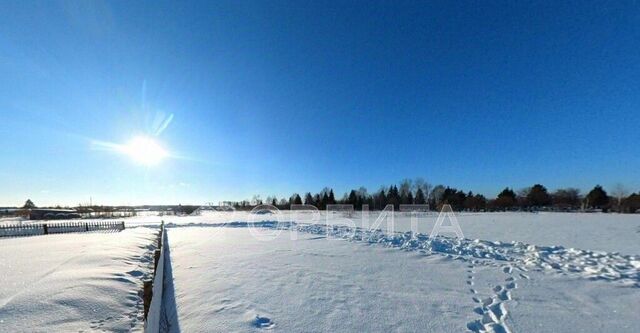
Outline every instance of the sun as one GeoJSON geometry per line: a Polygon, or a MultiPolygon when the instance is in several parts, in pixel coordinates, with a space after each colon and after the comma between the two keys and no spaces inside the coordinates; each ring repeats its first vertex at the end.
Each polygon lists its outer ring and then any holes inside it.
{"type": "Polygon", "coordinates": [[[127,144],[121,146],[119,150],[131,157],[132,160],[137,163],[148,166],[153,166],[159,164],[164,159],[169,156],[168,152],[156,141],[151,138],[144,136],[136,136],[130,140],[127,144]]]}

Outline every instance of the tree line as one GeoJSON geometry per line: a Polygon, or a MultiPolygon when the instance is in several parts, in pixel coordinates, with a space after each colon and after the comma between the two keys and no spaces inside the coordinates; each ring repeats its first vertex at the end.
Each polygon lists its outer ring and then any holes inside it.
{"type": "Polygon", "coordinates": [[[481,194],[442,185],[433,186],[420,177],[414,180],[404,179],[398,184],[387,186],[382,186],[376,191],[370,194],[364,186],[348,191],[340,198],[336,199],[333,189],[326,187],[317,193],[307,192],[303,194],[295,193],[288,198],[278,198],[274,196],[268,196],[264,200],[257,194],[252,199],[236,202],[225,202],[234,206],[238,209],[249,209],[257,205],[268,204],[275,206],[281,209],[289,209],[292,204],[303,204],[312,205],[321,210],[326,209],[327,205],[338,204],[352,204],[356,210],[361,210],[363,206],[373,210],[382,210],[388,205],[393,205],[395,210],[399,210],[400,206],[406,204],[428,205],[432,209],[438,210],[445,204],[449,204],[455,211],[539,211],[543,210],[556,211],[613,211],[623,213],[634,213],[640,211],[640,192],[628,194],[624,186],[619,184],[614,187],[610,195],[602,186],[597,185],[584,195],[576,188],[559,188],[552,192],[540,183],[516,191],[508,186],[498,193],[495,199],[488,199],[481,194]]]}

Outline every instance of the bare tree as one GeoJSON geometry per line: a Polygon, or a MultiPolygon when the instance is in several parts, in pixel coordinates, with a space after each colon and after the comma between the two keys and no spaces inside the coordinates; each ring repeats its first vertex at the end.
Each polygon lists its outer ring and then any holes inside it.
{"type": "Polygon", "coordinates": [[[413,182],[413,191],[417,193],[417,192],[420,188],[422,191],[426,196],[426,200],[428,201],[431,193],[432,185],[425,180],[425,179],[421,177],[417,177],[413,182]]]}
{"type": "Polygon", "coordinates": [[[368,193],[367,189],[363,186],[362,186],[358,189],[357,194],[362,198],[367,198],[369,196],[368,193]]]}
{"type": "Polygon", "coordinates": [[[324,187],[320,193],[319,193],[321,197],[325,195],[327,195],[328,196],[331,190],[332,189],[328,187],[324,187]]]}
{"type": "Polygon", "coordinates": [[[580,190],[576,188],[561,188],[557,190],[553,193],[552,198],[554,205],[560,208],[562,207],[579,208],[581,201],[580,190]]]}
{"type": "Polygon", "coordinates": [[[430,198],[434,200],[436,205],[438,205],[440,202],[443,196],[445,189],[446,188],[442,185],[436,185],[432,190],[430,193],[429,198],[430,198]]]}
{"type": "Polygon", "coordinates": [[[621,208],[622,201],[628,194],[628,192],[624,185],[620,183],[616,183],[618,184],[615,184],[611,193],[614,198],[616,198],[617,202],[618,211],[620,211],[620,206],[621,208]]]}
{"type": "Polygon", "coordinates": [[[402,196],[406,196],[411,191],[412,185],[412,181],[409,179],[404,179],[400,182],[399,193],[402,196]]]}
{"type": "Polygon", "coordinates": [[[530,187],[524,187],[517,191],[517,198],[516,196],[517,204],[522,208],[530,207],[531,203],[529,200],[529,192],[530,194],[532,188],[530,187]]]}

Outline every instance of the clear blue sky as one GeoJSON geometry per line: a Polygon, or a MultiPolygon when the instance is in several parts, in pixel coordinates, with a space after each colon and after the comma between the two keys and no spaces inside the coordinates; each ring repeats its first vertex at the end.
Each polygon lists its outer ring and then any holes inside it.
{"type": "Polygon", "coordinates": [[[493,196],[504,186],[519,188],[540,182],[552,189],[571,185],[587,190],[597,183],[609,187],[620,181],[633,191],[640,190],[640,6],[635,2],[422,1],[307,2],[303,1],[109,2],[1,1],[0,6],[0,205],[20,205],[29,197],[38,205],[69,204],[92,201],[103,204],[192,203],[247,198],[256,193],[281,196],[333,186],[339,197],[345,190],[363,185],[370,189],[420,175],[435,185],[440,183],[493,196]],[[173,155],[153,167],[137,164],[129,156],[97,147],[96,141],[123,144],[139,134],[151,137],[173,155]]]}

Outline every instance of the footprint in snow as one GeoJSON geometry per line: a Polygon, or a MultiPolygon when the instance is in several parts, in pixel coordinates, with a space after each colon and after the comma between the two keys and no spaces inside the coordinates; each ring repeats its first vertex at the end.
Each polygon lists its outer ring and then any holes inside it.
{"type": "Polygon", "coordinates": [[[144,273],[142,271],[138,270],[133,270],[126,273],[134,277],[138,277],[144,275],[144,273]]]}
{"type": "MultiPolygon", "coordinates": [[[[474,270],[475,266],[474,261],[471,261],[469,265],[466,267],[468,268],[467,271],[468,275],[467,276],[466,284],[470,286],[474,286],[474,276],[475,272],[474,270]]],[[[469,290],[472,294],[476,294],[478,292],[473,288],[469,290]]]]}
{"type": "MultiPolygon", "coordinates": [[[[510,301],[512,298],[511,292],[518,288],[517,279],[514,275],[514,266],[510,265],[491,265],[494,267],[500,267],[502,272],[507,275],[504,285],[496,285],[491,289],[494,294],[490,297],[482,299],[473,296],[473,301],[480,306],[474,307],[474,312],[482,317],[481,318],[467,323],[467,330],[478,333],[485,332],[507,333],[511,331],[505,322],[508,312],[505,305],[505,301],[510,301]]],[[[530,279],[526,274],[519,273],[518,276],[523,279],[530,279]]],[[[516,265],[515,268],[523,272],[527,271],[526,269],[516,265]]]]}
{"type": "Polygon", "coordinates": [[[262,317],[258,315],[257,314],[254,324],[256,327],[264,329],[271,329],[276,326],[275,325],[275,324],[270,318],[266,317],[262,317]]]}
{"type": "Polygon", "coordinates": [[[505,289],[498,293],[497,296],[500,300],[505,301],[510,300],[512,299],[510,291],[505,289]]]}

